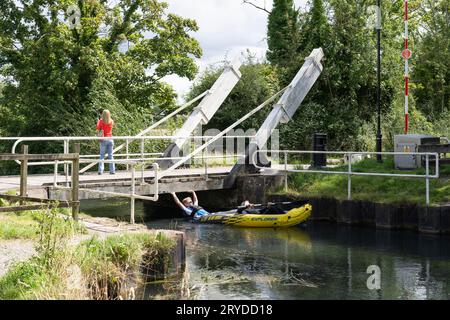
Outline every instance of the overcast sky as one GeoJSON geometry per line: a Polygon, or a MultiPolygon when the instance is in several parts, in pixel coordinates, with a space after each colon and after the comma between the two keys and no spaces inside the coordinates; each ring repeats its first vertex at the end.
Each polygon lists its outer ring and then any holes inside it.
{"type": "MultiPolygon", "coordinates": [[[[202,58],[196,61],[201,71],[210,64],[221,62],[226,59],[231,61],[234,56],[249,49],[259,57],[264,57],[267,49],[266,35],[268,14],[247,4],[243,4],[243,0],[163,0],[169,4],[169,12],[177,14],[183,17],[196,19],[200,30],[192,35],[199,41],[203,50],[203,54],[202,58]]],[[[192,83],[187,79],[176,76],[170,76],[163,79],[172,85],[181,98],[189,89],[192,83]]],[[[269,11],[272,7],[272,0],[255,0],[254,3],[264,8],[264,4],[269,11]]],[[[304,7],[307,0],[294,0],[297,7],[304,7]]]]}

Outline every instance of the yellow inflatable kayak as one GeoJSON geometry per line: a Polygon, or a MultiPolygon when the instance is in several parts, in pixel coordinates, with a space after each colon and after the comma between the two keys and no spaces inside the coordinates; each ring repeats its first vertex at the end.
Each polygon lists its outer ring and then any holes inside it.
{"type": "Polygon", "coordinates": [[[306,204],[300,207],[294,208],[288,211],[277,214],[256,214],[238,213],[235,211],[214,213],[200,218],[199,222],[204,223],[220,223],[233,226],[242,227],[272,228],[283,227],[289,227],[297,225],[306,221],[310,216],[312,212],[312,207],[310,204],[306,204]]]}

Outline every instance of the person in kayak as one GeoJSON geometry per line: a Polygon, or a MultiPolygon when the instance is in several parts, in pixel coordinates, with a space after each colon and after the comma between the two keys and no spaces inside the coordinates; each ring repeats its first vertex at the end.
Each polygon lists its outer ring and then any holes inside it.
{"type": "Polygon", "coordinates": [[[246,201],[242,202],[240,208],[239,206],[237,212],[240,214],[260,214],[260,210],[255,208],[254,204],[250,203],[247,199],[246,201]]]}
{"type": "Polygon", "coordinates": [[[196,191],[191,191],[192,195],[192,199],[191,197],[184,198],[181,202],[174,191],[171,193],[173,197],[175,202],[183,211],[187,216],[191,217],[194,221],[197,221],[203,216],[211,214],[208,212],[200,206],[199,207],[198,200],[197,196],[195,192],[196,191]]]}
{"type": "Polygon", "coordinates": [[[285,212],[285,211],[282,207],[277,204],[269,204],[265,206],[258,209],[254,207],[256,206],[247,200],[241,204],[237,211],[240,214],[281,214],[285,212]]]}

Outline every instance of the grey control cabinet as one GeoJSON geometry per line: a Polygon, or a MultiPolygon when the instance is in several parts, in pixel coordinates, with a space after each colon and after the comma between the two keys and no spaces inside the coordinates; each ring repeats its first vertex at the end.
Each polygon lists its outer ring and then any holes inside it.
{"type": "MultiPolygon", "coordinates": [[[[431,144],[440,144],[440,138],[428,135],[418,134],[410,134],[406,135],[398,135],[394,136],[394,152],[418,152],[418,148],[420,145],[431,144]]],[[[418,168],[422,166],[422,157],[419,155],[395,155],[394,157],[395,169],[414,169],[418,168]]]]}

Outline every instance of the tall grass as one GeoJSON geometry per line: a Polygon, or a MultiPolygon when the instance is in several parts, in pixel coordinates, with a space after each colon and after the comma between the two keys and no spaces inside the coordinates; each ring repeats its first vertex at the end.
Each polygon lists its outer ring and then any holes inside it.
{"type": "MultiPolygon", "coordinates": [[[[0,213],[0,238],[5,240],[18,239],[38,240],[45,232],[42,228],[48,225],[49,228],[64,228],[67,221],[71,220],[69,211],[66,209],[61,209],[47,210],[44,205],[42,210],[5,213],[0,213]],[[43,222],[48,219],[49,224],[43,222]]],[[[77,233],[81,233],[86,232],[85,228],[79,224],[74,224],[77,233]]],[[[11,205],[10,203],[6,203],[6,205],[11,205]]]]}
{"type": "Polygon", "coordinates": [[[67,272],[68,268],[67,250],[68,246],[68,240],[76,234],[84,231],[84,229],[58,209],[47,209],[22,214],[27,215],[31,215],[38,223],[36,230],[39,230],[37,246],[36,247],[37,255],[33,257],[28,261],[19,263],[12,267],[6,275],[0,279],[0,299],[36,299],[40,297],[53,297],[57,292],[61,291],[64,284],[61,280],[67,272]]]}
{"type": "Polygon", "coordinates": [[[151,235],[147,233],[135,233],[109,237],[105,240],[101,240],[93,238],[80,244],[76,249],[75,254],[75,260],[80,267],[89,288],[89,298],[98,300],[117,299],[124,299],[133,297],[136,287],[140,285],[143,280],[141,277],[141,272],[151,270],[152,273],[156,273],[167,268],[169,263],[169,254],[174,245],[173,241],[159,234],[155,235],[151,235]]]}
{"type": "Polygon", "coordinates": [[[169,254],[175,244],[172,240],[160,234],[136,233],[108,237],[104,240],[94,237],[75,246],[70,245],[69,241],[83,229],[71,219],[62,217],[59,210],[55,209],[37,213],[39,233],[36,249],[38,253],[28,261],[19,263],[12,267],[8,273],[0,279],[0,299],[121,299],[134,298],[134,291],[139,282],[141,271],[146,270],[164,271],[169,265],[169,254]]]}

